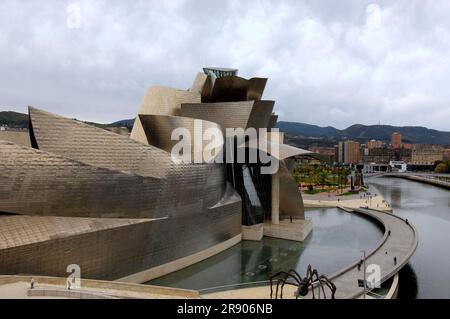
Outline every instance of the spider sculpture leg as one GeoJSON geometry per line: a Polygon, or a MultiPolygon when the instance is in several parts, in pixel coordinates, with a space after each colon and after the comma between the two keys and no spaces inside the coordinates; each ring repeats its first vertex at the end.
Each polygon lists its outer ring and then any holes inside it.
{"type": "MultiPolygon", "coordinates": [[[[272,300],[273,296],[273,280],[278,277],[279,277],[285,273],[283,272],[278,272],[270,277],[270,282],[271,293],[270,295],[272,300]]],[[[276,293],[275,298],[276,299],[278,295],[278,289],[280,278],[278,278],[277,281],[276,293]]]]}
{"type": "Polygon", "coordinates": [[[314,268],[313,270],[311,265],[308,265],[307,272],[307,276],[306,278],[308,279],[307,283],[308,287],[311,287],[312,295],[313,295],[313,299],[315,299],[315,293],[313,284],[314,280],[315,269],[314,268]]]}
{"type": "Polygon", "coordinates": [[[287,285],[285,284],[297,287],[298,290],[299,284],[297,283],[289,282],[287,279],[287,277],[282,284],[281,289],[281,299],[283,299],[283,293],[284,285],[287,285]]]}
{"type": "Polygon", "coordinates": [[[288,272],[281,271],[270,277],[271,291],[271,299],[273,296],[273,279],[278,277],[282,277],[277,279],[277,283],[275,295],[275,299],[279,298],[278,297],[278,292],[280,283],[282,284],[281,289],[281,299],[282,297],[282,290],[286,281],[288,277],[294,278],[294,280],[298,283],[299,283],[298,279],[290,273],[288,272]]]}
{"type": "Polygon", "coordinates": [[[326,276],[322,275],[320,276],[320,280],[324,282],[330,290],[331,292],[331,299],[335,299],[336,286],[326,277],[326,276]]]}
{"type": "MultiPolygon", "coordinates": [[[[273,298],[273,280],[281,274],[279,273],[277,273],[269,277],[270,281],[270,296],[272,300],[273,298]]],[[[278,290],[277,289],[275,298],[277,297],[278,290]]],[[[277,279],[277,287],[278,289],[278,280],[280,279],[277,279]]]]}
{"type": "Polygon", "coordinates": [[[312,289],[314,292],[314,284],[312,283],[317,283],[317,287],[319,295],[319,299],[320,299],[320,295],[321,291],[322,291],[324,298],[325,299],[326,299],[326,295],[325,290],[320,279],[320,277],[317,270],[315,268],[312,272],[311,277],[312,285],[312,289]]]}
{"type": "Polygon", "coordinates": [[[300,284],[302,280],[301,276],[293,269],[292,269],[288,271],[284,282],[283,283],[281,287],[281,299],[283,295],[284,284],[290,284],[298,287],[300,284]],[[294,279],[295,280],[297,284],[292,284],[287,281],[287,280],[289,277],[294,279]]]}

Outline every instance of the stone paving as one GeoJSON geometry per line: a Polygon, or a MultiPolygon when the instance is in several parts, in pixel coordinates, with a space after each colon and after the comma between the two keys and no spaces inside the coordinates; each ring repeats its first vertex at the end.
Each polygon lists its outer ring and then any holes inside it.
{"type": "Polygon", "coordinates": [[[388,202],[386,202],[382,196],[378,194],[368,195],[358,195],[336,196],[323,196],[302,194],[304,206],[308,208],[315,207],[326,207],[355,208],[366,207],[373,210],[392,211],[392,208],[388,202]]]}
{"type": "MultiPolygon", "coordinates": [[[[199,296],[197,291],[193,291],[173,288],[168,288],[145,285],[140,285],[114,282],[82,280],[82,287],[79,289],[72,289],[71,292],[80,293],[90,295],[89,299],[96,299],[97,294],[98,299],[111,298],[152,299],[197,299],[199,296]],[[87,282],[94,282],[98,287],[90,287],[87,282]],[[141,288],[136,290],[133,288],[141,288]]],[[[68,294],[58,294],[59,296],[54,296],[54,292],[67,292],[67,288],[61,284],[49,284],[49,282],[64,282],[65,278],[47,277],[35,277],[35,291],[40,290],[48,292],[48,296],[29,296],[28,292],[30,285],[30,281],[24,281],[25,277],[9,276],[0,276],[0,280],[11,279],[9,283],[0,284],[0,299],[68,299],[61,296],[68,294]]]]}

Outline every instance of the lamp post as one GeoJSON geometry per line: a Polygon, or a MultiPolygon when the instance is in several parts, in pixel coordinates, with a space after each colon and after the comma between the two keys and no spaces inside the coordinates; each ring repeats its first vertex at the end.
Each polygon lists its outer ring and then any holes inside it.
{"type": "Polygon", "coordinates": [[[364,297],[362,298],[366,299],[366,252],[365,250],[361,251],[363,252],[363,281],[364,293],[364,297]]]}

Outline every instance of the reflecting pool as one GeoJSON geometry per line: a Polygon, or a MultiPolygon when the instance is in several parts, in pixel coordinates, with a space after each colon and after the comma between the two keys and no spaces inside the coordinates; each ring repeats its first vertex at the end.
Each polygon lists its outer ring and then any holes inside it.
{"type": "Polygon", "coordinates": [[[330,275],[360,259],[362,249],[370,250],[376,247],[382,236],[382,231],[376,224],[362,216],[351,214],[336,208],[327,208],[325,209],[312,209],[305,211],[306,218],[311,219],[313,223],[313,231],[304,243],[265,237],[261,242],[244,241],[221,253],[206,260],[166,276],[148,282],[148,284],[199,290],[209,288],[268,280],[270,275],[283,270],[295,269],[303,276],[309,263],[318,269],[319,273],[330,275]]]}
{"type": "Polygon", "coordinates": [[[379,177],[368,180],[387,201],[391,202],[395,213],[411,221],[418,228],[419,242],[417,250],[410,260],[409,267],[403,269],[400,273],[400,297],[419,298],[450,298],[450,191],[432,185],[396,178],[379,177]]]}

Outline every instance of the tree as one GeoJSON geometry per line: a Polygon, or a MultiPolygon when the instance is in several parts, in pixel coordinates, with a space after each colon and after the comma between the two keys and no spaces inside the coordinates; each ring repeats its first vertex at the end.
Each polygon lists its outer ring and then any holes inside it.
{"type": "Polygon", "coordinates": [[[436,166],[435,171],[437,173],[445,173],[449,171],[449,167],[444,163],[442,162],[440,163],[436,166]]]}

